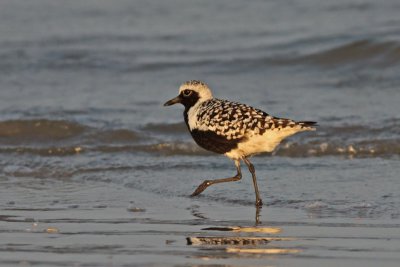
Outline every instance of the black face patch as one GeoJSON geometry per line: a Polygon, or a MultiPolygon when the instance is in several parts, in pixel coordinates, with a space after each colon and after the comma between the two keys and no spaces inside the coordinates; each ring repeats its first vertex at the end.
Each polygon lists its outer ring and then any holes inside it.
{"type": "Polygon", "coordinates": [[[199,97],[198,93],[195,91],[187,89],[185,89],[180,93],[181,103],[185,106],[185,110],[191,109],[189,108],[193,106],[194,106],[197,101],[198,101],[199,97]]]}

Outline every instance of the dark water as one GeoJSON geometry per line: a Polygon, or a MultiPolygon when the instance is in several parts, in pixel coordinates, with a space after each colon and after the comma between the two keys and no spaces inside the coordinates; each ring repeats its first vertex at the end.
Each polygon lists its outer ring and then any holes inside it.
{"type": "Polygon", "coordinates": [[[0,261],[4,265],[74,265],[107,266],[164,264],[182,266],[197,264],[216,264],[223,266],[271,265],[284,266],[334,265],[338,258],[353,266],[374,266],[380,261],[395,265],[399,258],[400,189],[400,91],[400,2],[395,0],[378,1],[249,1],[50,1],[2,0],[0,6],[0,261]],[[187,197],[204,179],[229,176],[235,170],[231,161],[198,148],[191,139],[183,122],[181,107],[164,108],[161,104],[176,95],[180,82],[197,78],[208,83],[217,97],[248,103],[276,116],[318,121],[320,126],[316,132],[302,134],[286,140],[274,154],[254,158],[265,206],[261,213],[262,224],[283,227],[284,234],[298,237],[299,242],[289,245],[304,250],[297,256],[271,257],[259,254],[255,257],[228,255],[186,246],[185,237],[199,232],[206,225],[254,225],[253,190],[248,174],[238,183],[212,187],[196,200],[187,197]],[[44,233],[48,227],[57,227],[57,234],[44,233]]]}

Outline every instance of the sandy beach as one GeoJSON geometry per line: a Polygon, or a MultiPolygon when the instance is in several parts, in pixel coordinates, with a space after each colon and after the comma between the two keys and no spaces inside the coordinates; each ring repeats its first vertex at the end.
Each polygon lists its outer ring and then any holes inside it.
{"type": "MultiPolygon", "coordinates": [[[[400,223],[399,218],[382,218],[372,215],[374,208],[366,204],[337,210],[317,201],[298,204],[298,208],[275,207],[270,203],[262,208],[259,215],[260,224],[256,224],[256,208],[249,203],[242,203],[229,193],[229,185],[216,189],[218,195],[229,195],[228,199],[208,201],[208,197],[215,198],[215,191],[195,199],[184,196],[166,196],[157,192],[148,192],[116,184],[88,181],[81,184],[69,179],[55,182],[36,178],[28,179],[22,177],[13,179],[12,183],[3,178],[0,183],[2,200],[9,199],[8,204],[3,204],[0,227],[0,257],[2,266],[277,266],[337,266],[338,262],[344,266],[397,266],[399,261],[400,235],[398,230],[400,223]],[[229,238],[244,239],[263,239],[259,242],[239,243],[229,242],[229,238]],[[229,243],[207,242],[207,238],[227,239],[229,243]],[[203,238],[202,242],[188,244],[187,238],[203,238]],[[42,199],[41,204],[30,204],[35,199],[42,199]],[[354,210],[350,216],[348,209],[354,210]],[[18,189],[15,184],[23,185],[18,189]]],[[[249,181],[235,186],[252,189],[249,181]]],[[[318,187],[322,184],[315,183],[308,186],[318,187]]],[[[170,171],[165,176],[165,180],[174,172],[170,171]]],[[[270,187],[279,187],[274,181],[270,187]]],[[[263,191],[263,195],[268,195],[268,191],[263,191]]]]}
{"type": "Polygon", "coordinates": [[[293,217],[293,212],[283,209],[267,209],[263,214],[271,219],[259,226],[282,230],[280,234],[248,233],[202,230],[210,227],[255,226],[248,208],[240,207],[205,206],[193,204],[183,210],[169,206],[159,207],[182,218],[178,220],[164,214],[157,214],[149,208],[148,212],[131,214],[122,208],[100,208],[91,211],[89,217],[87,211],[79,210],[68,213],[73,218],[66,218],[61,209],[54,208],[43,211],[32,210],[28,211],[14,210],[6,210],[7,216],[1,218],[2,229],[1,256],[2,266],[181,266],[337,266],[338,260],[342,265],[361,266],[397,266],[399,261],[398,251],[400,239],[397,229],[400,225],[368,220],[317,220],[307,219],[304,213],[293,217]],[[260,237],[273,239],[268,244],[235,245],[203,244],[188,245],[186,237],[260,237]],[[41,220],[33,222],[20,214],[36,216],[41,215],[41,220]],[[212,208],[213,212],[202,214],[195,214],[212,208]],[[282,216],[286,216],[286,220],[282,220],[282,216]],[[55,233],[48,229],[56,229],[55,233]],[[222,220],[218,215],[224,215],[222,220]],[[244,217],[241,221],[239,214],[244,217]],[[249,220],[243,219],[247,216],[249,220]]]}

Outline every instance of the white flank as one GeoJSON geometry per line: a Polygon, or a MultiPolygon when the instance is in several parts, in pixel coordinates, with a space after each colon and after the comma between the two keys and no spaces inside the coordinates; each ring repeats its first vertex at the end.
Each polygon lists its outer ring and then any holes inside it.
{"type": "Polygon", "coordinates": [[[262,135],[255,134],[248,136],[246,141],[239,143],[237,148],[225,153],[226,156],[232,159],[241,159],[241,158],[265,152],[271,152],[279,145],[281,141],[287,137],[299,132],[305,131],[314,130],[313,128],[306,128],[296,127],[292,128],[288,127],[278,130],[279,129],[268,130],[262,135]]]}

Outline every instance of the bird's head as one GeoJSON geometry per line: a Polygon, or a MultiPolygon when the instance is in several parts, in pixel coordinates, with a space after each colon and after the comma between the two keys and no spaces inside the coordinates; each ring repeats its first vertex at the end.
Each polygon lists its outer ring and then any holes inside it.
{"type": "Polygon", "coordinates": [[[211,91],[208,86],[204,83],[200,81],[195,80],[191,80],[184,83],[180,86],[179,91],[179,95],[176,97],[166,102],[163,106],[169,106],[174,104],[179,103],[183,104],[186,108],[188,108],[195,105],[196,103],[205,101],[213,98],[211,91]]]}

